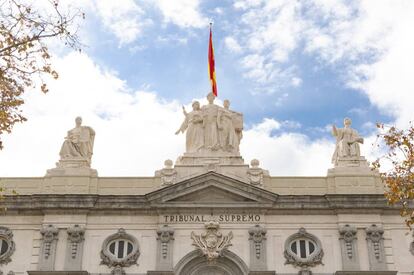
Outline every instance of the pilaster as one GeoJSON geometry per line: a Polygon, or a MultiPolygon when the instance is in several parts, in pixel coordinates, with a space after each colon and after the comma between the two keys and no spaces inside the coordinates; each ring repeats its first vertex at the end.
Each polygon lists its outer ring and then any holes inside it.
{"type": "Polygon", "coordinates": [[[174,229],[166,225],[162,225],[157,232],[157,255],[156,270],[161,271],[168,271],[173,270],[173,253],[174,229]]]}
{"type": "Polygon", "coordinates": [[[83,248],[85,229],[76,224],[76,225],[72,226],[67,229],[67,243],[65,261],[65,270],[74,271],[81,270],[83,252],[83,248]]]}
{"type": "Polygon", "coordinates": [[[339,228],[340,239],[339,237],[341,246],[342,262],[343,270],[351,271],[360,269],[359,259],[357,245],[357,229],[353,226],[347,224],[339,228]]]}
{"type": "Polygon", "coordinates": [[[255,271],[263,271],[267,270],[266,255],[266,229],[259,225],[255,225],[249,229],[248,234],[249,232],[250,252],[250,270],[255,271]]]}
{"type": "Polygon", "coordinates": [[[40,231],[42,236],[42,240],[40,252],[39,257],[39,264],[38,269],[42,271],[53,271],[54,269],[56,249],[58,237],[58,229],[52,225],[45,225],[40,231]]]}
{"type": "Polygon", "coordinates": [[[366,229],[366,236],[368,247],[370,270],[377,271],[383,271],[387,270],[387,264],[386,266],[385,256],[384,241],[383,236],[384,230],[376,225],[374,224],[367,228],[366,229]]]}

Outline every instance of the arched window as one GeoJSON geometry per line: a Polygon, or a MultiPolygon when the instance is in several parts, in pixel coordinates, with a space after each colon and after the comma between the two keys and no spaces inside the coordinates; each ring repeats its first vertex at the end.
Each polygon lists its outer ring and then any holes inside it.
{"type": "Polygon", "coordinates": [[[133,236],[125,232],[125,230],[121,228],[117,233],[111,235],[105,239],[102,245],[102,249],[101,254],[102,263],[110,267],[116,267],[121,268],[130,266],[136,263],[139,256],[140,252],[137,239],[133,236]]]}
{"type": "Polygon", "coordinates": [[[109,243],[108,248],[109,252],[118,259],[123,259],[123,258],[128,256],[129,255],[133,252],[134,245],[131,241],[123,239],[118,239],[109,243]]]}
{"type": "Polygon", "coordinates": [[[298,233],[294,234],[287,239],[285,243],[285,250],[284,255],[286,259],[286,263],[301,267],[305,267],[314,266],[318,264],[322,263],[323,252],[321,243],[317,237],[311,234],[306,232],[305,228],[301,228],[298,233]]]}
{"type": "Polygon", "coordinates": [[[290,247],[292,252],[302,259],[306,259],[307,258],[314,252],[315,252],[316,245],[312,240],[308,239],[300,238],[302,239],[297,239],[291,242],[290,247]]]}
{"type": "Polygon", "coordinates": [[[0,227],[0,265],[5,264],[11,261],[11,257],[15,250],[15,244],[13,240],[13,235],[12,231],[8,228],[1,226],[0,227]]]}

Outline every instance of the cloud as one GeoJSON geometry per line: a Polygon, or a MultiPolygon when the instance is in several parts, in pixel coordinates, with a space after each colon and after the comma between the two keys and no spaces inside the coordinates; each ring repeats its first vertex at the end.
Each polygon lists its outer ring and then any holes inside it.
{"type": "Polygon", "coordinates": [[[208,19],[201,14],[199,7],[200,1],[196,0],[177,0],[173,1],[167,0],[157,0],[157,5],[163,15],[165,22],[170,23],[170,22],[182,28],[186,28],[190,27],[195,28],[202,28],[208,26],[208,19]]]}
{"type": "Polygon", "coordinates": [[[224,42],[227,48],[232,52],[236,53],[240,53],[242,50],[241,46],[240,45],[234,37],[231,37],[229,36],[225,38],[224,42]]]}
{"type": "Polygon", "coordinates": [[[158,97],[154,92],[134,91],[129,90],[125,83],[112,72],[101,68],[95,64],[87,55],[72,53],[62,58],[56,59],[54,63],[60,74],[59,80],[50,83],[50,91],[46,96],[37,91],[28,92],[25,99],[24,112],[29,119],[26,123],[16,126],[14,132],[4,138],[5,149],[1,153],[0,158],[1,176],[41,176],[45,174],[47,169],[55,167],[54,163],[59,159],[58,152],[68,129],[74,128],[74,118],[79,115],[83,117],[84,124],[93,127],[96,132],[95,146],[92,166],[97,169],[101,176],[115,175],[124,176],[151,175],[157,169],[163,167],[163,161],[168,158],[175,159],[184,149],[184,139],[173,134],[179,126],[183,117],[180,105],[175,101],[166,101],[158,97]]]}
{"type": "Polygon", "coordinates": [[[298,175],[305,176],[325,176],[328,168],[331,168],[331,158],[334,148],[334,144],[333,140],[320,139],[313,141],[309,139],[306,135],[292,132],[286,132],[276,135],[271,135],[271,133],[279,129],[283,123],[278,122],[273,119],[265,118],[262,122],[254,126],[250,129],[244,132],[241,147],[241,152],[245,160],[249,161],[254,158],[261,160],[261,167],[269,170],[272,176],[298,175]]]}
{"type": "Polygon", "coordinates": [[[94,2],[97,11],[105,27],[109,30],[120,40],[120,44],[127,44],[133,42],[142,32],[144,27],[151,24],[152,20],[146,17],[145,11],[133,0],[119,0],[115,1],[109,0],[97,0],[94,2]]]}
{"type": "Polygon", "coordinates": [[[245,77],[257,83],[258,90],[268,92],[270,87],[295,87],[301,85],[300,73],[293,64],[291,57],[295,54],[316,57],[321,66],[335,67],[340,74],[344,85],[364,92],[372,103],[385,113],[394,116],[398,125],[407,125],[408,120],[413,120],[412,105],[414,98],[412,75],[414,60],[414,38],[409,27],[414,25],[414,2],[405,0],[371,1],[346,1],[342,0],[326,1],[320,0],[294,1],[288,0],[282,1],[240,0],[233,3],[234,11],[241,13],[239,23],[229,37],[234,37],[240,46],[241,62],[245,77]]]}
{"type": "MultiPolygon", "coordinates": [[[[74,118],[79,115],[83,117],[83,123],[94,128],[96,135],[92,167],[97,169],[100,176],[151,176],[158,169],[162,168],[165,159],[175,159],[184,152],[185,139],[183,135],[177,136],[173,134],[182,122],[183,116],[180,102],[163,100],[155,92],[141,91],[133,91],[113,72],[98,66],[86,54],[72,53],[61,58],[54,59],[54,63],[60,74],[59,80],[50,82],[50,92],[45,95],[37,91],[26,92],[24,111],[29,119],[26,123],[16,126],[15,130],[4,138],[5,147],[0,156],[1,176],[43,176],[47,170],[54,167],[59,158],[58,154],[66,132],[74,126],[74,118]]],[[[258,157],[262,162],[262,167],[270,170],[273,175],[287,174],[300,175],[324,175],[328,166],[333,141],[318,140],[313,142],[303,135],[295,133],[281,133],[274,135],[275,131],[283,129],[295,129],[301,125],[290,121],[279,121],[267,118],[245,131],[241,149],[243,156],[246,160],[258,157]]],[[[202,104],[206,103],[206,99],[200,99],[202,104]]]]}

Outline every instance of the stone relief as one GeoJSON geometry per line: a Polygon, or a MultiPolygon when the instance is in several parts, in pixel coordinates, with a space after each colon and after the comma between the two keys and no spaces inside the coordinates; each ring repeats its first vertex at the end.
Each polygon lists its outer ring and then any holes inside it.
{"type": "Polygon", "coordinates": [[[239,145],[242,137],[243,121],[243,117],[241,113],[238,113],[229,109],[230,104],[230,100],[224,100],[222,108],[214,103],[215,97],[211,92],[207,96],[208,104],[201,107],[198,101],[192,102],[193,110],[189,113],[183,108],[185,119],[181,126],[177,131],[176,134],[187,131],[186,136],[186,153],[221,152],[229,153],[233,155],[239,155],[239,145]]]}
{"type": "Polygon", "coordinates": [[[258,260],[261,256],[262,250],[262,245],[264,241],[265,239],[266,241],[266,236],[267,230],[259,225],[256,225],[251,228],[250,228],[248,232],[249,234],[249,240],[253,241],[255,253],[255,256],[258,260]]]}
{"type": "Polygon", "coordinates": [[[40,232],[43,238],[43,244],[44,248],[43,253],[44,258],[47,259],[51,256],[52,248],[52,243],[54,243],[58,238],[58,229],[52,225],[46,225],[48,226],[43,226],[40,232]]]}
{"type": "Polygon", "coordinates": [[[164,163],[164,168],[156,172],[156,176],[160,177],[161,181],[161,186],[167,186],[176,183],[177,176],[177,172],[173,167],[173,161],[169,159],[166,159],[164,163]]]}
{"type": "MultiPolygon", "coordinates": [[[[412,255],[414,255],[414,239],[410,244],[410,248],[409,249],[412,255]]],[[[414,237],[414,231],[413,233],[413,239],[414,237]]]]}
{"type": "Polygon", "coordinates": [[[269,176],[269,175],[268,171],[263,169],[259,167],[260,163],[259,160],[255,159],[252,159],[250,165],[251,167],[247,170],[247,174],[250,184],[261,187],[263,187],[264,181],[264,176],[269,176]]]}
{"type": "Polygon", "coordinates": [[[13,235],[12,231],[8,228],[6,227],[0,226],[0,246],[1,250],[0,259],[0,265],[6,264],[10,262],[11,261],[11,257],[15,250],[15,244],[13,240],[13,235]]]}
{"type": "Polygon", "coordinates": [[[75,225],[72,227],[67,228],[68,240],[70,242],[71,252],[71,256],[73,259],[77,257],[76,256],[78,252],[78,247],[84,240],[85,229],[79,226],[79,225],[75,225]]]}
{"type": "Polygon", "coordinates": [[[137,239],[133,236],[129,234],[122,228],[120,228],[117,233],[111,235],[105,239],[102,245],[101,254],[100,252],[101,260],[101,264],[107,265],[108,267],[112,267],[114,268],[111,273],[117,275],[125,274],[123,268],[128,267],[132,265],[137,263],[138,258],[140,255],[140,253],[137,239]],[[110,246],[115,240],[129,241],[132,245],[132,249],[129,253],[127,249],[127,251],[123,256],[119,258],[110,252],[110,246]]]}
{"type": "Polygon", "coordinates": [[[332,127],[332,135],[336,137],[336,145],[334,153],[332,157],[332,163],[337,167],[339,159],[359,160],[360,156],[360,148],[359,144],[364,142],[364,138],[360,137],[357,131],[351,128],[352,122],[350,118],[344,118],[344,128],[336,128],[335,124],[332,127]]]}
{"type": "Polygon", "coordinates": [[[195,235],[194,231],[191,234],[191,238],[193,241],[193,245],[202,252],[202,254],[206,256],[208,261],[211,261],[219,257],[225,249],[232,245],[230,242],[233,237],[232,231],[225,236],[220,232],[218,231],[219,223],[214,221],[209,222],[205,223],[206,232],[205,232],[200,235],[195,235]]]}
{"type": "Polygon", "coordinates": [[[340,228],[339,231],[340,235],[340,239],[344,241],[345,245],[346,254],[349,259],[351,259],[355,256],[354,253],[354,249],[353,244],[355,239],[356,240],[357,239],[356,235],[357,231],[355,227],[349,226],[351,225],[346,224],[346,225],[340,228]]]}
{"type": "Polygon", "coordinates": [[[95,135],[95,131],[91,127],[87,126],[82,126],[82,117],[76,117],[75,121],[76,127],[68,131],[60,151],[60,156],[61,160],[86,160],[89,167],[90,166],[92,154],[93,154],[93,148],[95,135]]]}
{"type": "Polygon", "coordinates": [[[300,228],[298,233],[291,235],[285,242],[285,247],[284,256],[286,260],[285,264],[291,264],[295,266],[300,268],[306,272],[309,267],[312,267],[322,263],[322,259],[324,254],[321,243],[317,237],[312,234],[308,233],[304,228],[300,228]],[[302,241],[310,240],[315,244],[312,252],[308,248],[309,254],[305,257],[301,257],[301,255],[298,255],[299,251],[292,250],[292,243],[296,241],[302,241]]]}
{"type": "Polygon", "coordinates": [[[158,230],[157,231],[157,240],[159,240],[161,244],[161,250],[162,258],[167,258],[168,254],[168,247],[171,240],[174,240],[174,236],[173,238],[174,233],[174,229],[170,228],[168,225],[164,225],[158,230]]]}
{"type": "Polygon", "coordinates": [[[372,225],[366,229],[367,239],[367,240],[371,241],[374,254],[376,259],[380,259],[381,255],[381,243],[380,243],[383,239],[383,235],[384,231],[382,228],[376,227],[378,226],[374,224],[372,225]]]}

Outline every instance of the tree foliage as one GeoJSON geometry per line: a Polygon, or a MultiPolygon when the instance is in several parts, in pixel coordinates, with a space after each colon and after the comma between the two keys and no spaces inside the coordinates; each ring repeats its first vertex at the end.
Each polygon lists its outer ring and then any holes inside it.
{"type": "Polygon", "coordinates": [[[399,129],[393,126],[386,126],[383,124],[376,124],[380,131],[378,137],[381,142],[378,146],[384,145],[385,153],[373,163],[373,167],[377,169],[381,168],[386,171],[380,173],[382,179],[386,186],[385,196],[390,204],[402,204],[401,216],[405,218],[406,225],[411,228],[414,223],[414,211],[413,207],[414,203],[414,126],[411,122],[408,129],[399,129]]]}
{"type": "Polygon", "coordinates": [[[58,78],[58,74],[51,66],[48,44],[51,39],[55,39],[76,50],[80,50],[80,45],[77,34],[76,19],[84,17],[83,13],[76,9],[65,9],[64,13],[57,1],[48,1],[41,11],[34,7],[35,2],[30,3],[24,0],[0,0],[0,125],[0,149],[2,149],[2,134],[11,132],[13,127],[17,123],[27,121],[20,108],[24,104],[23,95],[29,88],[38,88],[45,93],[49,91],[45,81],[47,77],[58,78]]]}

